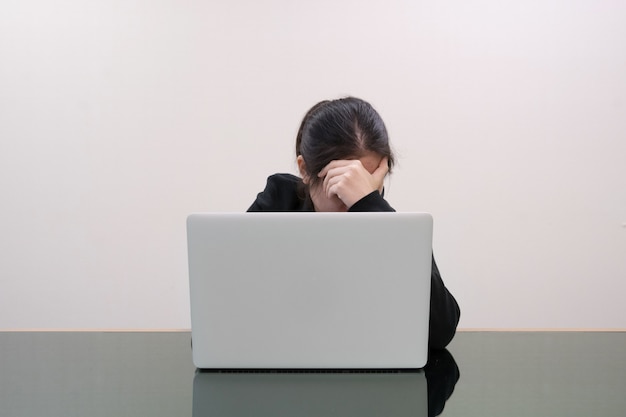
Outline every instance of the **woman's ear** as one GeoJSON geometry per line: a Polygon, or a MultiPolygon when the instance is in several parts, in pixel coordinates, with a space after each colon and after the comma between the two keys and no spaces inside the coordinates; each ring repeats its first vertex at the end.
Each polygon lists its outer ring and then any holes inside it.
{"type": "Polygon", "coordinates": [[[305,184],[308,184],[309,180],[309,176],[306,172],[306,164],[302,155],[298,155],[297,158],[297,163],[299,172],[302,179],[305,184]]]}

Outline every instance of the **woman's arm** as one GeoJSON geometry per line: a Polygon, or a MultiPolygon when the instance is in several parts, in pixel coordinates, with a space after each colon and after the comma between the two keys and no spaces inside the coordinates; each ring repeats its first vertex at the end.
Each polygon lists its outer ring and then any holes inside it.
{"type": "Polygon", "coordinates": [[[457,302],[453,296],[445,286],[433,256],[432,260],[431,277],[431,294],[430,311],[429,346],[432,349],[442,349],[446,347],[454,337],[460,316],[460,309],[457,302]]]}

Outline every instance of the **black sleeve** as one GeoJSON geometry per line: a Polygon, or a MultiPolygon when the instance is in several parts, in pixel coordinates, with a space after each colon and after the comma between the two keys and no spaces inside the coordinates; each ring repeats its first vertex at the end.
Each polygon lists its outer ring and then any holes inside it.
{"type": "Polygon", "coordinates": [[[431,279],[431,293],[430,314],[429,337],[429,348],[434,349],[442,349],[446,347],[454,337],[460,316],[460,309],[457,302],[453,296],[445,286],[433,256],[432,260],[431,279]]]}
{"type": "Polygon", "coordinates": [[[393,212],[395,211],[381,195],[378,191],[373,191],[350,207],[349,212],[393,212]]]}
{"type": "MultiPolygon", "coordinates": [[[[431,279],[430,313],[429,332],[429,348],[434,349],[444,349],[454,337],[460,316],[460,309],[455,299],[445,286],[433,256],[432,260],[431,279]]],[[[361,199],[349,209],[350,212],[395,211],[381,195],[378,191],[374,191],[361,199]]]]}

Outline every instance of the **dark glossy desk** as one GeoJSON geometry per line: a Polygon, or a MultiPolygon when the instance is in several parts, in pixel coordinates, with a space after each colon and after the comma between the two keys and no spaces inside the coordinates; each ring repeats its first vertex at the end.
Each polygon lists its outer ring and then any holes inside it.
{"type": "Polygon", "coordinates": [[[227,409],[243,415],[300,415],[304,416],[381,414],[375,404],[383,406],[385,415],[427,415],[426,405],[415,404],[428,397],[431,402],[430,413],[446,416],[626,416],[626,333],[604,333],[460,332],[448,348],[455,362],[443,361],[430,371],[411,376],[385,375],[216,374],[208,376],[208,384],[196,373],[191,361],[189,333],[0,333],[0,416],[174,416],[227,415],[227,409]],[[358,387],[365,390],[364,380],[370,392],[361,398],[368,411],[356,413],[355,404],[343,404],[356,399],[354,391],[344,396],[342,390],[358,387]],[[401,388],[389,390],[389,383],[414,384],[415,395],[402,394],[401,388]],[[265,398],[254,398],[255,387],[259,388],[265,398]],[[319,391],[320,402],[311,408],[319,391]],[[384,397],[378,401],[377,386],[384,397]],[[341,388],[329,390],[329,383],[341,388]],[[298,388],[313,385],[313,390],[298,388]],[[210,408],[216,404],[223,408],[210,408]]]}

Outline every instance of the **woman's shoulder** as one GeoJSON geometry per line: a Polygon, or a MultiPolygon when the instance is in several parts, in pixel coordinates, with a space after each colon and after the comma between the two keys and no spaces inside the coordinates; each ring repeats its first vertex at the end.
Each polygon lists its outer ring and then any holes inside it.
{"type": "Polygon", "coordinates": [[[294,175],[285,173],[278,173],[272,175],[267,178],[265,189],[257,195],[255,202],[251,205],[248,211],[300,211],[304,210],[305,202],[302,179],[294,175]]]}
{"type": "Polygon", "coordinates": [[[270,175],[267,179],[267,183],[268,185],[272,184],[281,187],[298,187],[302,182],[301,178],[292,174],[286,173],[275,173],[277,174],[270,175]]]}

